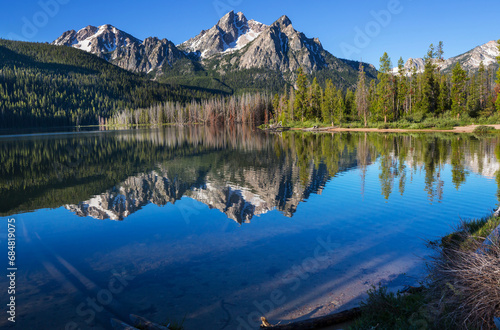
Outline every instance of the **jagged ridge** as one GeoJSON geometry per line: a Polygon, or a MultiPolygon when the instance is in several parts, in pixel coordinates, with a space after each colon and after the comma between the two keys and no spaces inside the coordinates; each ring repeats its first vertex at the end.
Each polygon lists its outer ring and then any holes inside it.
{"type": "MultiPolygon", "coordinates": [[[[478,46],[463,54],[449,58],[443,61],[435,60],[436,64],[442,72],[447,73],[451,72],[456,63],[460,63],[465,70],[471,72],[477,72],[482,61],[485,68],[492,66],[495,70],[498,66],[497,61],[497,56],[500,56],[500,52],[498,48],[498,43],[495,41],[489,41],[488,43],[478,46]]],[[[404,68],[408,75],[410,74],[415,66],[417,73],[422,73],[424,70],[424,58],[411,58],[406,61],[404,68]]],[[[391,71],[395,74],[399,72],[397,67],[391,71]]]]}

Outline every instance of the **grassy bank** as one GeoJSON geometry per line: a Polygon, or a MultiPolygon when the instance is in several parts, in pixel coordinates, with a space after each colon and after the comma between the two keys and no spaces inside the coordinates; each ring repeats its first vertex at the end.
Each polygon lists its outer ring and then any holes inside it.
{"type": "MultiPolygon", "coordinates": [[[[408,130],[421,129],[453,130],[453,128],[458,126],[481,125],[489,125],[500,124],[500,115],[494,115],[487,117],[472,118],[466,115],[462,116],[459,118],[446,114],[439,117],[430,117],[426,118],[409,116],[400,120],[391,122],[375,121],[368,121],[366,128],[363,121],[335,122],[333,126],[340,128],[351,128],[358,129],[367,128],[390,129],[410,129],[408,130]]],[[[281,122],[283,126],[294,128],[328,127],[332,127],[332,124],[323,122],[318,119],[316,120],[294,121],[281,122]]]]}
{"type": "Polygon", "coordinates": [[[435,254],[428,263],[428,276],[421,287],[410,293],[391,293],[384,287],[370,289],[368,297],[362,304],[362,315],[351,328],[354,329],[496,329],[493,319],[500,316],[500,247],[497,241],[484,249],[483,243],[488,235],[500,225],[500,218],[493,215],[482,219],[472,220],[461,223],[452,234],[448,235],[436,242],[429,242],[429,247],[435,250],[435,254]]]}

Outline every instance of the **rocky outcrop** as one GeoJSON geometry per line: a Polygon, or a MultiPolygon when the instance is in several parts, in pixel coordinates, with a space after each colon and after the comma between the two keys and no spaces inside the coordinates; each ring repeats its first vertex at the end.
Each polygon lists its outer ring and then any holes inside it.
{"type": "MultiPolygon", "coordinates": [[[[129,71],[160,74],[180,60],[186,61],[188,67],[199,69],[215,70],[221,74],[251,69],[262,69],[268,72],[278,73],[282,77],[283,83],[293,81],[294,74],[298,68],[302,67],[306,73],[313,73],[322,70],[331,70],[328,74],[340,87],[355,87],[359,63],[339,59],[327,52],[317,38],[308,38],[302,33],[294,29],[288,16],[283,16],[270,26],[248,19],[240,12],[231,11],[219,20],[217,24],[207,30],[203,30],[200,34],[177,46],[166,39],[151,37],[142,41],[110,25],[105,25],[98,27],[88,26],[78,31],[71,30],[66,32],[53,42],[54,45],[71,46],[94,54],[129,71]]],[[[369,79],[376,77],[374,66],[365,65],[369,79]]],[[[249,79],[269,79],[265,74],[261,77],[249,76],[249,79]]]]}
{"type": "Polygon", "coordinates": [[[297,31],[293,28],[292,23],[287,16],[283,16],[260,34],[258,38],[247,47],[242,53],[237,63],[237,67],[246,69],[255,68],[269,68],[276,71],[287,72],[293,72],[302,67],[305,71],[310,73],[327,67],[324,51],[323,47],[318,39],[309,39],[302,33],[297,31]]]}
{"type": "MultiPolygon", "coordinates": [[[[460,63],[463,69],[473,72],[477,72],[482,61],[484,67],[487,68],[491,66],[498,67],[497,60],[497,56],[500,56],[500,52],[498,48],[499,44],[495,41],[491,41],[487,43],[474,48],[466,53],[447,59],[443,61],[438,60],[434,60],[435,63],[442,72],[447,73],[451,72],[456,63],[460,63]]],[[[416,67],[417,73],[422,73],[424,70],[425,63],[423,58],[409,58],[404,67],[407,75],[411,75],[413,68],[416,67]]],[[[392,72],[397,75],[398,71],[398,68],[393,68],[392,72]]]]}
{"type": "Polygon", "coordinates": [[[159,39],[155,37],[150,37],[142,41],[108,24],[98,27],[88,26],[76,32],[73,30],[65,32],[62,36],[55,40],[52,44],[63,46],[69,46],[89,52],[107,60],[116,65],[124,69],[134,72],[139,72],[148,73],[154,70],[161,71],[164,65],[172,66],[176,61],[185,58],[184,53],[177,49],[174,44],[166,39],[159,39]]]}
{"type": "Polygon", "coordinates": [[[217,24],[208,30],[204,30],[197,36],[177,46],[186,53],[192,53],[201,58],[206,58],[215,54],[234,51],[242,48],[259,36],[259,34],[267,28],[266,25],[254,20],[249,20],[240,12],[236,14],[232,10],[219,20],[217,24]]]}

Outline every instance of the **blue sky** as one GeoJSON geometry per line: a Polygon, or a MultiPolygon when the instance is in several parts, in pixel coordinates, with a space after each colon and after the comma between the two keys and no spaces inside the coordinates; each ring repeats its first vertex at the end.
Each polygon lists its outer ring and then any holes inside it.
{"type": "Polygon", "coordinates": [[[289,1],[275,0],[187,0],[183,1],[163,0],[141,1],[49,0],[5,1],[0,12],[0,37],[42,42],[51,42],[65,31],[72,29],[77,30],[88,25],[111,24],[141,39],[151,36],[166,38],[178,44],[213,26],[224,13],[231,10],[242,11],[247,18],[270,24],[284,14],[289,16],[295,28],[310,37],[318,37],[325,48],[335,56],[368,62],[377,65],[380,57],[386,50],[395,65],[401,55],[404,59],[424,56],[430,43],[437,44],[441,39],[445,46],[445,57],[455,56],[486,42],[500,38],[500,4],[499,0],[455,1],[403,0],[339,1],[333,0],[289,1]]]}

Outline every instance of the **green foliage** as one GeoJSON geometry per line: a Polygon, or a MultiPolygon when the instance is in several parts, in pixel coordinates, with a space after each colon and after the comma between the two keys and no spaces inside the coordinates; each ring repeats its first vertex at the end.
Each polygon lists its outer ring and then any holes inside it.
{"type": "Polygon", "coordinates": [[[357,113],[360,119],[363,119],[366,128],[369,114],[369,108],[370,106],[368,96],[368,90],[366,84],[366,76],[365,78],[364,66],[360,65],[358,78],[358,82],[355,97],[355,101],[357,108],[357,113]]]}
{"type": "Polygon", "coordinates": [[[385,54],[380,58],[380,71],[378,77],[379,84],[378,82],[376,89],[376,101],[374,105],[374,111],[378,116],[378,118],[382,118],[385,122],[392,119],[394,100],[394,91],[393,76],[390,72],[391,68],[391,61],[387,53],[383,53],[385,54]]]}
{"type": "Polygon", "coordinates": [[[138,75],[121,69],[91,54],[69,47],[59,47],[46,44],[0,40],[0,128],[99,124],[99,117],[108,117],[120,109],[146,107],[166,100],[182,102],[213,96],[203,89],[168,85],[150,81],[145,75],[138,75]]]}
{"type": "Polygon", "coordinates": [[[457,63],[453,70],[452,75],[452,83],[453,85],[451,91],[452,106],[452,110],[453,114],[457,116],[457,118],[461,115],[465,113],[466,99],[466,83],[468,80],[466,71],[462,69],[461,65],[457,61],[457,63]]]}
{"type": "Polygon", "coordinates": [[[490,126],[485,126],[481,125],[474,128],[473,133],[476,134],[484,134],[492,132],[497,130],[495,128],[490,126]]]}
{"type": "Polygon", "coordinates": [[[425,308],[426,301],[424,293],[405,294],[398,292],[397,293],[389,292],[386,287],[380,286],[379,288],[373,287],[368,292],[368,298],[361,303],[362,312],[361,317],[357,319],[351,329],[406,329],[419,329],[426,328],[428,323],[425,308]]]}
{"type": "Polygon", "coordinates": [[[364,126],[419,129],[425,128],[444,129],[451,129],[455,126],[477,124],[497,124],[500,120],[500,115],[495,109],[495,100],[500,107],[500,97],[496,97],[500,90],[500,84],[494,89],[491,83],[494,72],[494,67],[485,68],[482,62],[476,74],[468,73],[457,62],[451,76],[443,74],[436,64],[442,61],[443,46],[441,42],[436,50],[432,44],[425,58],[424,73],[417,73],[415,65],[409,75],[406,71],[401,57],[398,62],[399,74],[391,73],[391,62],[388,54],[384,53],[380,60],[380,70],[378,80],[368,79],[364,66],[360,64],[357,87],[354,93],[351,89],[344,90],[335,88],[333,81],[327,80],[324,88],[321,92],[315,78],[311,87],[303,75],[299,75],[296,84],[299,90],[292,90],[288,95],[289,105],[294,104],[295,116],[289,120],[304,119],[317,119],[324,123],[333,123],[345,127],[359,127],[359,122],[363,122],[364,126]],[[322,97],[318,112],[318,103],[320,93],[322,97]],[[382,120],[386,125],[379,126],[382,120]]]}
{"type": "Polygon", "coordinates": [[[472,234],[473,236],[480,237],[484,238],[490,235],[494,229],[500,225],[500,217],[486,217],[486,218],[471,220],[463,223],[463,229],[468,232],[472,234]]]}
{"type": "Polygon", "coordinates": [[[425,63],[424,72],[422,77],[423,83],[422,92],[422,96],[420,102],[420,111],[425,115],[432,115],[436,112],[437,108],[437,103],[439,90],[438,85],[436,79],[436,66],[434,63],[435,54],[434,47],[431,43],[429,50],[425,59],[425,63]]]}
{"type": "Polygon", "coordinates": [[[297,73],[297,79],[296,83],[297,87],[295,94],[295,107],[294,111],[295,115],[295,118],[299,119],[304,120],[306,116],[306,112],[308,108],[307,91],[307,79],[301,67],[297,73]]]}

